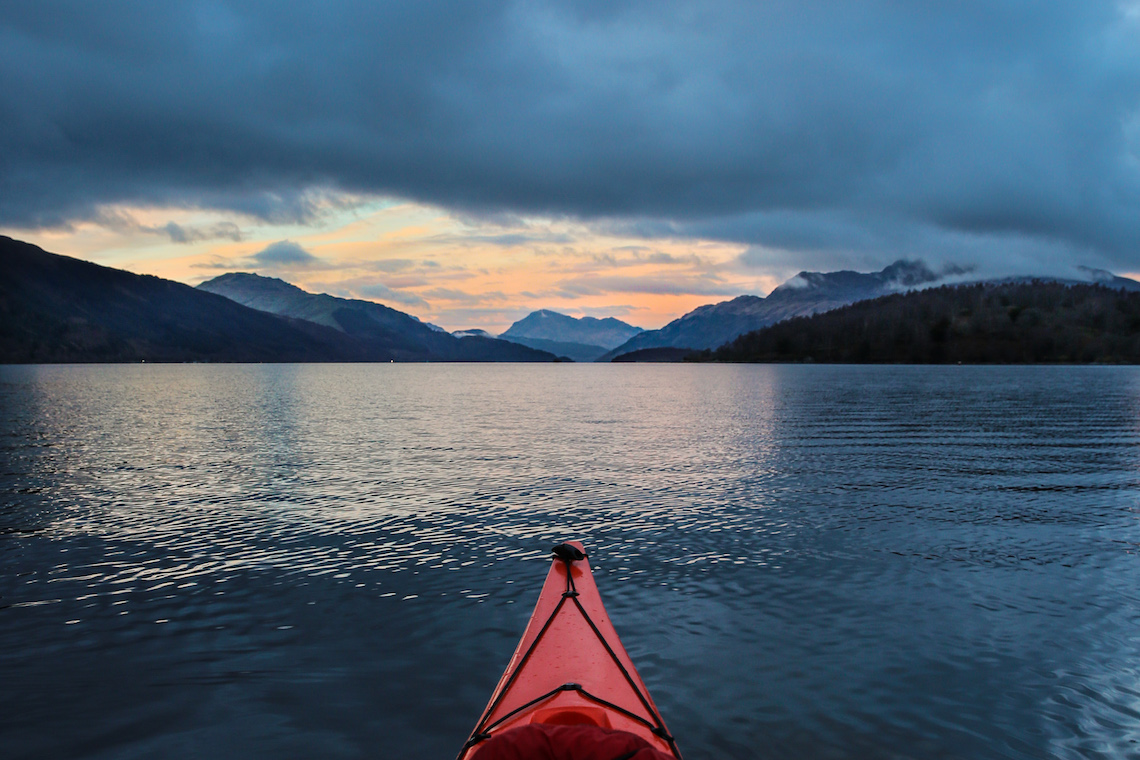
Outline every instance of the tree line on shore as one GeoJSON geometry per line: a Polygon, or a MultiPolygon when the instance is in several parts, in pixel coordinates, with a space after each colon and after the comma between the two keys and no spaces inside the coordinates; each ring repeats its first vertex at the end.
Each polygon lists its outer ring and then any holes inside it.
{"type": "Polygon", "coordinates": [[[686,357],[689,361],[869,363],[998,363],[1019,364],[1044,363],[1140,363],[1140,292],[1112,289],[1101,285],[1035,281],[947,286],[885,296],[807,317],[797,317],[741,336],[714,351],[705,351],[686,357]]]}

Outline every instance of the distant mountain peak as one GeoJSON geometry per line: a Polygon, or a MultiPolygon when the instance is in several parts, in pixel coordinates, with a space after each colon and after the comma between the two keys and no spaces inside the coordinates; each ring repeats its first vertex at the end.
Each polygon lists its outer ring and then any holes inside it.
{"type": "Polygon", "coordinates": [[[1085,266],[1076,266],[1078,271],[1088,276],[1093,282],[1109,282],[1117,277],[1113,273],[1102,269],[1085,266]]]}
{"type": "Polygon", "coordinates": [[[612,317],[600,319],[588,316],[576,318],[547,309],[540,309],[515,322],[500,337],[504,339],[529,339],[598,346],[608,349],[621,344],[643,330],[612,317]]]}
{"type": "Polygon", "coordinates": [[[976,266],[970,265],[944,264],[939,271],[935,272],[922,260],[911,260],[901,259],[884,268],[878,273],[884,282],[895,284],[904,288],[912,288],[922,285],[928,285],[951,278],[959,277],[970,274],[976,270],[976,266]]]}
{"type": "Polygon", "coordinates": [[[880,270],[879,275],[885,283],[894,283],[906,287],[911,287],[940,280],[941,276],[932,271],[926,263],[920,260],[909,260],[901,259],[880,270]]]}
{"type": "Polygon", "coordinates": [[[553,360],[553,355],[480,335],[470,335],[461,340],[435,325],[423,322],[419,318],[373,301],[342,298],[328,294],[312,294],[279,279],[247,273],[231,273],[203,283],[198,288],[228,298],[251,308],[332,328],[356,339],[382,347],[398,360],[492,361],[501,360],[518,361],[553,360]]]}
{"type": "Polygon", "coordinates": [[[208,291],[215,287],[255,287],[264,292],[295,293],[308,293],[297,286],[275,277],[271,277],[249,272],[229,272],[203,282],[198,287],[208,291]]]}
{"type": "Polygon", "coordinates": [[[1084,266],[1079,266],[1075,268],[1083,275],[1086,280],[1095,283],[1104,285],[1108,287],[1133,291],[1140,290],[1140,283],[1130,278],[1120,276],[1106,270],[1084,266]]]}
{"type": "Polygon", "coordinates": [[[766,297],[743,295],[728,301],[701,306],[675,320],[659,330],[643,332],[609,353],[607,357],[647,348],[667,347],[695,349],[716,348],[741,334],[790,318],[829,310],[858,301],[907,290],[934,285],[947,279],[968,273],[971,269],[954,265],[944,266],[938,272],[922,260],[899,259],[877,272],[864,273],[850,270],[827,272],[802,271],[776,288],[766,297]]]}
{"type": "Polygon", "coordinates": [[[265,283],[275,283],[282,286],[300,289],[293,285],[279,278],[257,274],[252,272],[228,272],[211,279],[206,282],[230,282],[247,280],[252,281],[257,281],[265,283]]]}

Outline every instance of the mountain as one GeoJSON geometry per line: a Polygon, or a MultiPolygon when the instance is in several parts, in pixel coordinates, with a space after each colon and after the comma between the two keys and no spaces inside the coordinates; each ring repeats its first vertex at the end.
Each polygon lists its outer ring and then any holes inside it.
{"type": "MultiPolygon", "coordinates": [[[[931,286],[947,278],[960,280],[971,272],[968,268],[949,266],[936,273],[921,261],[899,260],[878,272],[868,273],[841,271],[828,273],[802,272],[776,288],[766,297],[746,295],[724,302],[700,307],[658,330],[645,331],[600,357],[597,361],[609,361],[618,356],[643,349],[669,347],[699,350],[717,348],[740,335],[792,318],[820,313],[865,300],[931,286]]],[[[1028,284],[1036,282],[1052,282],[1064,285],[1099,284],[1115,289],[1140,291],[1140,282],[1098,269],[1077,267],[1085,277],[1081,279],[1049,277],[1012,277],[988,282],[995,284],[1028,284]]]]}
{"type": "Polygon", "coordinates": [[[499,338],[509,340],[534,339],[592,346],[599,346],[605,349],[615,348],[639,333],[643,330],[611,317],[602,319],[591,317],[575,318],[548,310],[539,310],[512,324],[499,338]]]}
{"type": "Polygon", "coordinates": [[[311,294],[282,280],[246,273],[228,273],[197,285],[199,290],[222,296],[252,309],[315,323],[384,347],[395,358],[415,361],[436,358],[435,346],[447,339],[414,317],[375,303],[364,301],[353,302],[327,295],[311,294]]]}
{"type": "Polygon", "coordinates": [[[313,319],[252,308],[215,292],[145,275],[140,275],[50,253],[27,243],[0,236],[0,363],[165,361],[270,362],[446,360],[457,361],[553,361],[555,356],[505,341],[481,337],[456,338],[410,316],[375,304],[326,297],[316,306],[292,291],[316,298],[278,280],[255,278],[271,284],[260,291],[256,282],[238,278],[247,295],[261,305],[292,303],[313,319]]]}
{"type": "Polygon", "coordinates": [[[136,274],[46,252],[37,246],[0,236],[0,363],[183,361],[254,362],[387,360],[387,356],[368,344],[321,325],[278,317],[239,305],[226,298],[156,277],[136,274]]]}
{"type": "Polygon", "coordinates": [[[1014,282],[1006,281],[940,287],[866,300],[814,316],[794,318],[741,336],[714,351],[686,358],[738,362],[927,363],[1140,363],[1140,288],[1053,281],[1014,282]]]}
{"type": "Polygon", "coordinates": [[[554,361],[554,355],[507,341],[481,336],[456,337],[410,315],[374,302],[310,293],[282,280],[249,273],[229,273],[199,284],[198,289],[225,297],[251,308],[281,316],[304,320],[327,327],[381,349],[398,361],[554,361]]]}
{"type": "MultiPolygon", "coordinates": [[[[1115,289],[1121,289],[1129,291],[1140,291],[1140,282],[1129,278],[1119,276],[1109,271],[1082,266],[1076,268],[1084,273],[1091,282],[1115,289]]],[[[1080,284],[1085,281],[1075,281],[1063,280],[1062,282],[1073,284],[1080,284]]]]}
{"type": "Polygon", "coordinates": [[[744,333],[790,318],[829,310],[854,302],[935,282],[948,275],[963,274],[963,270],[955,268],[937,275],[921,262],[900,260],[878,272],[868,273],[841,271],[828,273],[802,272],[776,288],[766,297],[743,295],[729,301],[699,307],[658,330],[644,331],[598,359],[606,362],[617,356],[642,349],[668,347],[696,349],[715,348],[744,333]]]}

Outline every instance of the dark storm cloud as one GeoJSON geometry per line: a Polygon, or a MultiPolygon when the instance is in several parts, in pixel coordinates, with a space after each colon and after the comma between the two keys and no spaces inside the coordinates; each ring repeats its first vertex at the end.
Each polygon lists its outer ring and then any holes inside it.
{"type": "Polygon", "coordinates": [[[172,242],[181,243],[191,243],[199,240],[226,239],[239,243],[242,239],[240,228],[232,222],[223,222],[205,227],[190,227],[178,224],[173,221],[158,227],[146,227],[145,230],[166,235],[172,242]]]}
{"type": "Polygon", "coordinates": [[[1097,1],[976,0],[953,3],[775,1],[447,2],[66,2],[8,0],[0,15],[0,224],[42,227],[95,216],[101,204],[121,202],[229,209],[273,220],[310,220],[345,193],[394,194],[494,219],[523,214],[568,215],[643,233],[732,240],[802,254],[876,258],[901,253],[1004,255],[1011,244],[1032,259],[1078,258],[1119,267],[1140,265],[1140,24],[1134,4],[1097,1]]]}
{"type": "Polygon", "coordinates": [[[232,222],[222,222],[206,225],[185,226],[172,221],[162,225],[150,225],[142,224],[130,214],[120,209],[103,206],[93,215],[92,220],[105,227],[123,233],[144,233],[164,236],[176,243],[189,243],[203,240],[226,239],[239,243],[242,239],[241,229],[232,222]]]}

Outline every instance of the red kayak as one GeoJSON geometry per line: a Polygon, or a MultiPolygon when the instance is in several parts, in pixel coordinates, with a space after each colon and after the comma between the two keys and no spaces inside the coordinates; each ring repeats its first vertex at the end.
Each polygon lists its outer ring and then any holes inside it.
{"type": "Polygon", "coordinates": [[[459,754],[458,760],[511,760],[518,758],[559,760],[563,758],[611,760],[673,760],[682,756],[608,618],[597,589],[582,544],[571,542],[554,547],[554,559],[529,624],[473,733],[459,754]]]}

